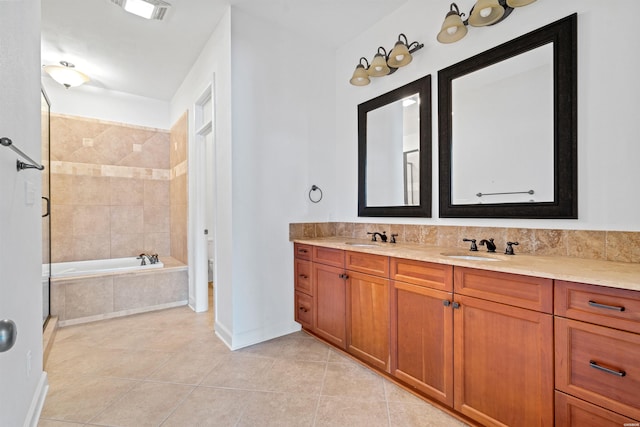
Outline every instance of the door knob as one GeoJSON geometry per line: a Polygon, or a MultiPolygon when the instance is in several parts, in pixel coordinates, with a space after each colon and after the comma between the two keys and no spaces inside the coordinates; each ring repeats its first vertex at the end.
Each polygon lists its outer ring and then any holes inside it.
{"type": "Polygon", "coordinates": [[[4,352],[10,350],[13,346],[15,342],[17,334],[17,328],[15,323],[11,320],[7,319],[2,319],[4,320],[0,320],[0,352],[4,352]]]}

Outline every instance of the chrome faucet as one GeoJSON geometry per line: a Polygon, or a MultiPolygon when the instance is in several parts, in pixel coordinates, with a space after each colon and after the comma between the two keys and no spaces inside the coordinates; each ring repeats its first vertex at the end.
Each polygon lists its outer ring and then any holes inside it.
{"type": "Polygon", "coordinates": [[[145,265],[147,264],[146,260],[149,260],[150,265],[151,264],[155,264],[159,261],[158,256],[158,254],[154,254],[148,255],[150,254],[141,253],[137,258],[137,259],[141,259],[141,264],[139,265],[145,265]]]}
{"type": "Polygon", "coordinates": [[[479,245],[484,246],[486,245],[487,251],[490,252],[495,252],[496,248],[496,245],[494,244],[494,240],[495,239],[491,238],[488,240],[484,239],[479,242],[479,245]]]}
{"type": "Polygon", "coordinates": [[[368,235],[372,235],[372,241],[377,241],[376,235],[377,236],[379,236],[383,243],[387,241],[387,238],[386,231],[383,231],[382,234],[378,232],[367,232],[368,235]]]}

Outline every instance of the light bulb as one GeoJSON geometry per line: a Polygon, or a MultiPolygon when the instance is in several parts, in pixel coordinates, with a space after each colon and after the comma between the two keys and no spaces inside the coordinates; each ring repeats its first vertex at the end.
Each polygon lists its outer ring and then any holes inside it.
{"type": "Polygon", "coordinates": [[[487,7],[480,10],[480,16],[484,18],[488,17],[491,13],[492,12],[492,8],[491,7],[487,7]]]}
{"type": "Polygon", "coordinates": [[[456,26],[450,26],[452,27],[448,27],[447,30],[446,30],[449,35],[453,35],[458,32],[458,27],[456,26]]]}
{"type": "Polygon", "coordinates": [[[403,61],[403,60],[405,56],[401,54],[402,55],[396,55],[395,58],[397,62],[399,62],[403,61]]]}
{"type": "Polygon", "coordinates": [[[377,66],[376,65],[375,70],[379,72],[380,71],[383,69],[382,66],[377,66]]]}

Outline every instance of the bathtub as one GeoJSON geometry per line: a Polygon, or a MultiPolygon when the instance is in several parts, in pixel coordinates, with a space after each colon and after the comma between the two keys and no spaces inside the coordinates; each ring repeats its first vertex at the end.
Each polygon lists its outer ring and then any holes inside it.
{"type": "MultiPolygon", "coordinates": [[[[126,258],[56,263],[51,264],[51,315],[58,317],[59,327],[185,305],[188,303],[188,277],[187,266],[170,257],[165,257],[165,262],[141,265],[141,260],[134,257],[126,258]]],[[[50,266],[43,266],[44,274],[50,266]]]]}
{"type": "MultiPolygon", "coordinates": [[[[99,275],[111,273],[121,273],[125,272],[161,268],[165,267],[161,261],[151,265],[147,260],[147,265],[141,265],[141,260],[134,257],[127,258],[120,258],[95,260],[54,263],[50,266],[52,278],[81,276],[92,275],[99,275]]],[[[43,265],[43,276],[47,274],[49,269],[49,265],[43,265]]]]}

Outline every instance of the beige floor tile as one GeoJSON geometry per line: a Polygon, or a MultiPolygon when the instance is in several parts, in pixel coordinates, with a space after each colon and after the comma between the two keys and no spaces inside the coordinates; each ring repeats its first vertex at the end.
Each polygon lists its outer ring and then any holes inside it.
{"type": "Polygon", "coordinates": [[[315,419],[314,427],[328,427],[332,426],[339,427],[347,426],[352,427],[388,427],[389,423],[389,419],[386,402],[384,401],[368,401],[339,397],[322,396],[315,419]]]}
{"type": "Polygon", "coordinates": [[[320,362],[313,362],[290,360],[280,360],[275,360],[271,368],[265,376],[265,389],[272,391],[301,394],[319,395],[322,389],[326,368],[326,363],[320,362]]]}
{"type": "Polygon", "coordinates": [[[384,401],[385,397],[383,383],[383,378],[354,362],[350,364],[328,364],[322,394],[323,396],[346,397],[370,401],[384,401]]]}
{"type": "Polygon", "coordinates": [[[50,386],[40,418],[64,421],[86,422],[104,410],[109,404],[118,399],[135,386],[136,382],[128,380],[92,377],[68,377],[63,381],[53,375],[50,379],[50,386]]]}
{"type": "Polygon", "coordinates": [[[202,381],[200,385],[205,386],[209,386],[233,388],[248,390],[266,390],[266,383],[265,378],[274,362],[271,358],[258,357],[244,354],[232,353],[223,357],[209,375],[202,381]]]}
{"type": "Polygon", "coordinates": [[[253,392],[249,398],[245,410],[236,427],[300,427],[313,425],[314,412],[319,398],[316,396],[276,393],[253,392]]]}
{"type": "Polygon", "coordinates": [[[147,382],[137,385],[119,400],[115,402],[90,421],[93,424],[127,427],[159,426],[194,388],[190,386],[162,383],[153,383],[147,382]]]}
{"type": "Polygon", "coordinates": [[[329,355],[329,347],[304,333],[293,334],[282,341],[281,353],[277,357],[285,359],[324,362],[328,361],[329,355]]]}
{"type": "Polygon", "coordinates": [[[36,427],[80,427],[84,426],[84,423],[76,423],[60,421],[50,420],[40,419],[36,427]]]}
{"type": "Polygon", "coordinates": [[[388,402],[396,402],[416,404],[425,404],[424,401],[413,394],[405,390],[391,382],[385,379],[383,382],[384,384],[385,395],[388,402]]]}
{"type": "Polygon", "coordinates": [[[390,418],[390,427],[463,427],[467,425],[425,402],[416,404],[397,402],[388,402],[390,418]]]}
{"type": "Polygon", "coordinates": [[[163,365],[152,374],[147,379],[155,381],[197,385],[213,370],[223,357],[222,355],[216,355],[212,357],[204,356],[198,353],[176,353],[163,365]]]}
{"type": "Polygon", "coordinates": [[[196,426],[200,427],[211,426],[221,427],[232,426],[236,426],[239,419],[247,403],[247,398],[251,392],[236,390],[202,387],[198,387],[181,403],[171,415],[162,425],[162,427],[177,427],[196,426]]]}

